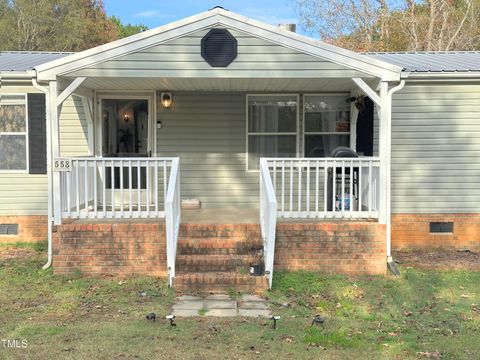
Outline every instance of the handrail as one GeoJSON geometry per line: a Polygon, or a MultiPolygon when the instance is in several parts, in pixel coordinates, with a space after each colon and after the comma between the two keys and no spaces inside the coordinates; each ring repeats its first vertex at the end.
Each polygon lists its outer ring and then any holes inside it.
{"type": "Polygon", "coordinates": [[[262,236],[264,244],[265,264],[265,273],[268,278],[268,285],[270,289],[272,285],[274,260],[275,240],[277,209],[277,203],[275,195],[275,192],[270,174],[267,159],[262,158],[260,161],[260,221],[262,236]]]}
{"type": "Polygon", "coordinates": [[[172,159],[171,169],[168,184],[167,193],[165,199],[165,210],[166,232],[167,267],[168,270],[169,286],[172,286],[175,275],[175,262],[179,230],[181,219],[181,206],[180,187],[179,164],[179,158],[172,159]]]}

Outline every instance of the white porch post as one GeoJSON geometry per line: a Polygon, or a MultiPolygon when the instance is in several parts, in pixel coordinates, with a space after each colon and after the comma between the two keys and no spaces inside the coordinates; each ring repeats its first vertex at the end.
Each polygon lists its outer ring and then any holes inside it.
{"type": "MultiPolygon", "coordinates": [[[[52,160],[51,164],[53,170],[53,163],[60,155],[59,123],[59,116],[61,109],[61,105],[57,105],[57,96],[58,94],[57,81],[52,81],[49,83],[50,89],[50,112],[51,132],[52,160]]],[[[55,225],[61,224],[61,210],[60,177],[60,173],[54,171],[52,172],[53,204],[53,217],[55,225]]]]}
{"type": "Polygon", "coordinates": [[[381,106],[378,110],[379,122],[379,144],[380,172],[379,176],[380,182],[379,224],[386,224],[386,251],[387,257],[391,257],[391,245],[390,240],[391,236],[390,205],[391,190],[390,183],[391,159],[391,99],[388,92],[388,82],[381,81],[379,88],[381,102],[381,106]]]}
{"type": "Polygon", "coordinates": [[[391,177],[391,100],[393,91],[389,91],[389,83],[386,81],[380,81],[378,88],[378,93],[372,89],[369,85],[359,78],[352,78],[352,80],[360,89],[367,96],[377,105],[378,116],[379,120],[379,156],[380,160],[379,177],[379,198],[378,223],[386,225],[386,251],[387,259],[390,260],[391,256],[391,183],[390,185],[391,177]]]}

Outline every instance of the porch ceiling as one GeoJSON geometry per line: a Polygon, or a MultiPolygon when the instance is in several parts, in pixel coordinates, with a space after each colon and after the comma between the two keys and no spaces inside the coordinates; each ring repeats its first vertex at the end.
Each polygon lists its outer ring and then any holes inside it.
{"type": "MultiPolygon", "coordinates": [[[[106,91],[107,90],[123,91],[134,90],[151,90],[151,89],[171,91],[247,91],[270,92],[332,92],[349,91],[356,88],[354,84],[350,78],[319,78],[315,79],[285,78],[277,78],[273,79],[263,78],[179,78],[105,78],[95,77],[86,79],[83,86],[93,89],[106,91]]],[[[373,86],[373,79],[370,79],[373,86]]]]}

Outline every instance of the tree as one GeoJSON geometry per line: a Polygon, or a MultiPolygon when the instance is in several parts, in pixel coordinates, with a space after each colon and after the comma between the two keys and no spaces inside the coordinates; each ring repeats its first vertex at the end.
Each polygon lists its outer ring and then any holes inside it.
{"type": "Polygon", "coordinates": [[[126,37],[148,30],[148,26],[141,24],[136,24],[138,25],[127,23],[128,24],[123,24],[119,18],[115,16],[111,16],[110,21],[114,23],[117,29],[117,33],[119,38],[123,38],[126,37]]]}
{"type": "MultiPolygon", "coordinates": [[[[112,21],[106,14],[102,0],[0,0],[0,50],[50,51],[80,51],[118,39],[121,33],[120,22],[112,21]]],[[[135,30],[133,25],[126,25],[132,34],[135,30]]]]}
{"type": "Polygon", "coordinates": [[[314,0],[295,0],[295,7],[301,26],[308,31],[318,34],[322,40],[351,49],[361,51],[396,51],[471,50],[478,49],[480,44],[480,26],[478,22],[480,14],[480,0],[389,0],[334,0],[330,1],[314,0]]]}

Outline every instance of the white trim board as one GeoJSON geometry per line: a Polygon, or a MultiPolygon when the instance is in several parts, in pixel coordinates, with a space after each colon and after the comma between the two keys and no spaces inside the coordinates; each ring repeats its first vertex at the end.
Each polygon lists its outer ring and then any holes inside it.
{"type": "Polygon", "coordinates": [[[267,24],[251,19],[223,9],[216,8],[148,31],[147,31],[40,65],[36,67],[37,76],[38,80],[55,80],[56,76],[68,74],[77,70],[127,54],[135,52],[204,29],[216,27],[226,27],[238,30],[243,32],[309,55],[327,60],[387,81],[399,81],[402,68],[380,60],[369,57],[360,57],[358,53],[328,44],[267,24]]]}

